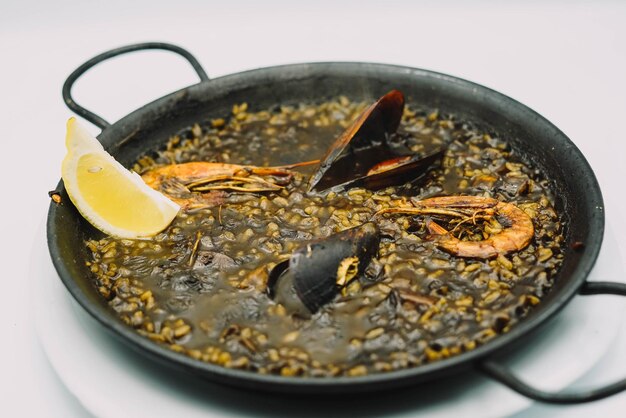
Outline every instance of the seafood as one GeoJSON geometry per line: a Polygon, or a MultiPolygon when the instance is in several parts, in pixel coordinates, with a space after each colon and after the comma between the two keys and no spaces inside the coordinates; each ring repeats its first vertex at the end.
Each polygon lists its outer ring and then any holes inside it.
{"type": "Polygon", "coordinates": [[[337,293],[359,277],[364,271],[372,258],[377,254],[380,238],[380,233],[376,224],[369,222],[357,227],[345,230],[323,239],[311,241],[300,247],[293,252],[289,259],[277,264],[270,273],[268,284],[268,292],[271,298],[285,306],[287,310],[300,316],[307,317],[319,310],[323,305],[331,301],[337,293]]]}
{"type": "Polygon", "coordinates": [[[501,218],[505,226],[500,232],[493,234],[481,241],[462,241],[433,220],[427,220],[426,224],[428,229],[439,248],[454,255],[462,257],[479,258],[487,259],[525,248],[530,242],[534,234],[533,220],[522,210],[513,204],[499,201],[492,198],[477,196],[444,196],[414,201],[412,207],[405,207],[391,208],[380,211],[377,215],[387,213],[397,213],[423,215],[436,215],[458,217],[462,218],[461,222],[474,222],[478,219],[501,218]]]}
{"type": "Polygon", "coordinates": [[[361,186],[371,190],[378,190],[393,184],[402,184],[422,177],[434,163],[442,157],[445,151],[443,148],[434,152],[424,155],[418,155],[398,157],[383,161],[377,164],[368,171],[366,176],[346,182],[344,186],[357,187],[361,186]]]}
{"type": "Polygon", "coordinates": [[[400,142],[392,140],[400,123],[404,107],[404,96],[399,90],[392,90],[386,94],[360,114],[352,124],[335,140],[322,159],[316,172],[311,178],[309,184],[309,191],[315,190],[322,191],[340,186],[344,188],[361,186],[373,190],[379,189],[392,185],[402,184],[419,177],[443,155],[444,148],[426,155],[415,155],[400,142]]]}
{"type": "Polygon", "coordinates": [[[185,209],[201,207],[210,207],[218,205],[224,200],[226,190],[240,192],[264,192],[280,190],[291,181],[294,173],[292,169],[301,166],[317,163],[317,160],[279,167],[262,167],[211,162],[195,162],[167,165],[150,170],[142,174],[143,181],[154,189],[165,194],[185,209]]]}

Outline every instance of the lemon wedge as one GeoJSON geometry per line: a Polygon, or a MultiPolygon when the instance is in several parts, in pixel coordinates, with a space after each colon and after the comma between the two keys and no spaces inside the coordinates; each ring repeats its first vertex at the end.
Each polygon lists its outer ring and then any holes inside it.
{"type": "Polygon", "coordinates": [[[66,146],[67,152],[62,165],[62,177],[69,197],[83,217],[99,230],[116,237],[133,239],[150,237],[165,229],[172,221],[179,211],[180,207],[163,195],[145,184],[139,175],[128,170],[113,158],[91,134],[72,117],[67,122],[66,146]]]}

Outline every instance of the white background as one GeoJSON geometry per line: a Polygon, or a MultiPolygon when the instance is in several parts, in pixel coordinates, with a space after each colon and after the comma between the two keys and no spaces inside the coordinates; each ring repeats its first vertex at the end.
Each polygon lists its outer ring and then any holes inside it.
{"type": "MultiPolygon", "coordinates": [[[[0,0],[0,134],[4,149],[0,165],[3,185],[1,209],[2,257],[2,320],[0,352],[0,416],[85,416],[89,415],[57,379],[39,346],[32,324],[31,288],[27,280],[31,249],[37,227],[45,215],[48,203],[47,191],[53,189],[60,176],[60,163],[64,154],[64,124],[71,113],[61,101],[61,87],[68,74],[85,60],[105,50],[134,42],[165,41],[183,46],[195,54],[211,77],[264,66],[305,61],[374,61],[426,68],[469,79],[507,94],[541,113],[566,133],[583,152],[596,173],[604,194],[608,225],[620,237],[626,237],[626,203],[624,183],[626,176],[626,3],[612,2],[528,2],[312,1],[305,3],[282,1],[191,2],[157,1],[144,2],[96,1],[23,2],[0,0]]],[[[101,65],[82,78],[73,92],[77,101],[112,122],[157,97],[196,82],[196,75],[182,59],[163,51],[133,54],[101,65]]],[[[589,405],[570,407],[536,407],[525,416],[623,416],[626,409],[626,394],[589,405]]],[[[603,383],[626,375],[626,328],[622,327],[614,348],[593,372],[585,377],[585,383],[603,383]]],[[[619,242],[622,261],[626,266],[626,243],[619,242]]]]}

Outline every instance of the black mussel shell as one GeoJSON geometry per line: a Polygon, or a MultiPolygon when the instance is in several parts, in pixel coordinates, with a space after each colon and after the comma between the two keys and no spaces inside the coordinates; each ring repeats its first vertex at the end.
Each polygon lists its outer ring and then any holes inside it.
{"type": "Polygon", "coordinates": [[[333,143],[320,163],[318,170],[312,177],[309,183],[309,190],[315,190],[322,191],[343,183],[347,177],[355,178],[366,173],[376,162],[393,157],[385,146],[388,137],[396,132],[401,120],[404,108],[404,96],[399,90],[392,90],[383,96],[363,112],[333,143]],[[350,158],[354,154],[359,154],[357,158],[350,158]],[[370,162],[373,157],[376,161],[370,162]]]}
{"type": "Polygon", "coordinates": [[[347,258],[356,257],[358,261],[356,277],[363,274],[370,261],[377,254],[380,237],[380,233],[376,224],[369,222],[360,226],[342,231],[323,239],[311,241],[295,250],[289,260],[280,263],[272,269],[268,282],[268,292],[271,298],[283,304],[290,312],[304,316],[308,316],[303,311],[302,306],[311,314],[316,312],[335,297],[341,287],[337,283],[339,265],[347,258]]]}
{"type": "Polygon", "coordinates": [[[399,90],[393,90],[382,97],[362,113],[337,139],[331,146],[322,160],[317,171],[312,177],[309,183],[309,191],[314,190],[319,192],[334,188],[364,187],[371,190],[375,190],[416,180],[424,174],[445,153],[445,148],[423,155],[411,154],[409,149],[402,142],[394,141],[402,137],[396,131],[401,121],[404,107],[404,96],[399,90]]]}
{"type": "Polygon", "coordinates": [[[353,187],[363,187],[370,190],[377,190],[415,180],[426,174],[428,170],[438,162],[445,153],[445,149],[440,149],[426,155],[411,155],[392,158],[377,164],[369,170],[367,174],[346,182],[341,185],[345,189],[353,187]]]}
{"type": "Polygon", "coordinates": [[[295,289],[294,280],[294,274],[293,270],[289,269],[290,260],[285,260],[274,267],[270,273],[267,286],[268,294],[274,301],[283,305],[289,313],[301,317],[308,318],[313,312],[302,302],[295,289]]]}

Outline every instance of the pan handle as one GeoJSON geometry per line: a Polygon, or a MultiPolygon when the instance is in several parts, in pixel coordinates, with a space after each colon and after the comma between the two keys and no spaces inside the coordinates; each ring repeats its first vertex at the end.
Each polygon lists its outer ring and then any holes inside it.
{"type": "Polygon", "coordinates": [[[131,52],[142,50],[151,50],[155,49],[171,51],[180,55],[188,61],[197,73],[201,81],[208,81],[209,78],[200,64],[194,56],[186,50],[178,46],[171,44],[159,42],[142,43],[129,45],[107,51],[92,58],[80,66],[73,72],[69,76],[63,85],[62,94],[65,104],[74,112],[102,129],[106,128],[111,125],[104,119],[83,107],[75,102],[71,94],[71,89],[78,78],[89,69],[102,62],[113,57],[131,52]]]}
{"type": "MultiPolygon", "coordinates": [[[[626,390],[626,378],[598,388],[584,390],[577,392],[556,393],[543,391],[535,388],[522,381],[517,377],[506,367],[493,360],[484,360],[477,367],[488,376],[501,383],[520,394],[537,401],[554,404],[575,404],[593,401],[605,398],[626,390]]],[[[613,282],[586,282],[580,289],[580,295],[595,295],[600,294],[626,296],[626,284],[613,282]]]]}

